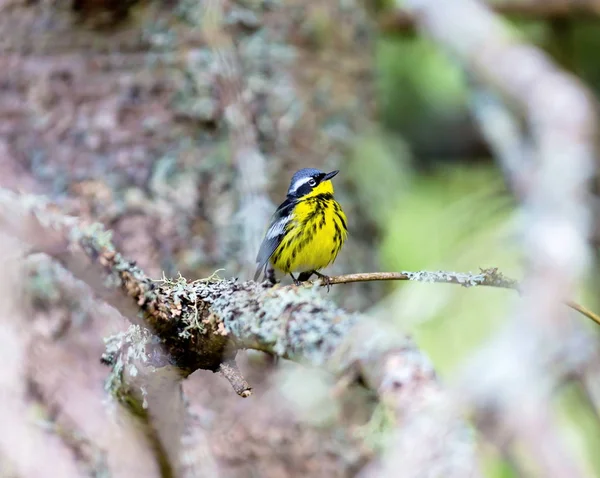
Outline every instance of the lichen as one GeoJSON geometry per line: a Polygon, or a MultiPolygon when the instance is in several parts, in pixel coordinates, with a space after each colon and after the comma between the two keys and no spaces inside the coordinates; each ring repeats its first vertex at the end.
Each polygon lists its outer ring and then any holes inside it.
{"type": "Polygon", "coordinates": [[[143,27],[142,34],[144,41],[148,43],[152,49],[159,51],[172,51],[177,42],[175,31],[170,28],[169,22],[165,19],[159,19],[154,22],[150,22],[143,27]]]}
{"type": "Polygon", "coordinates": [[[262,19],[259,13],[250,9],[240,7],[232,8],[225,17],[225,24],[229,25],[240,26],[250,30],[256,30],[262,26],[262,19]]]}
{"type": "Polygon", "coordinates": [[[127,331],[119,333],[104,339],[105,345],[105,351],[102,356],[102,361],[106,364],[111,365],[111,370],[105,382],[105,389],[109,395],[128,407],[133,413],[139,416],[145,413],[145,392],[142,386],[136,387],[131,379],[139,375],[138,366],[147,364],[149,357],[146,351],[146,346],[154,340],[151,333],[146,329],[138,325],[131,325],[127,331]]]}
{"type": "Polygon", "coordinates": [[[47,311],[53,308],[64,311],[63,317],[65,322],[55,332],[60,334],[67,323],[78,326],[88,321],[92,315],[91,311],[97,310],[97,304],[87,292],[87,288],[84,284],[73,280],[70,273],[59,264],[42,255],[34,255],[27,258],[26,263],[26,270],[28,279],[25,283],[26,291],[34,307],[41,311],[47,311]]]}
{"type": "Polygon", "coordinates": [[[490,268],[486,269],[480,269],[479,273],[466,272],[468,273],[443,271],[416,271],[418,272],[407,271],[401,272],[406,275],[410,281],[429,283],[452,283],[460,285],[467,288],[481,285],[508,288],[517,288],[518,284],[517,281],[507,278],[496,268],[490,268]]]}
{"type": "Polygon", "coordinates": [[[283,357],[299,359],[318,366],[324,364],[358,316],[348,314],[323,296],[323,292],[315,288],[305,288],[275,287],[267,289],[261,284],[249,282],[244,284],[230,283],[225,287],[203,291],[208,294],[203,299],[210,304],[210,309],[223,323],[225,327],[242,345],[269,351],[283,357]]]}
{"type": "Polygon", "coordinates": [[[206,326],[203,320],[201,309],[209,294],[210,285],[222,284],[227,282],[220,278],[217,270],[208,277],[192,281],[189,281],[179,273],[178,278],[168,278],[164,276],[160,279],[152,281],[160,286],[160,293],[164,296],[169,298],[172,306],[171,313],[173,317],[181,321],[183,325],[179,333],[180,338],[189,339],[194,334],[206,335],[207,331],[206,326]]]}
{"type": "Polygon", "coordinates": [[[41,261],[34,265],[29,275],[29,279],[26,283],[27,291],[34,302],[42,306],[46,306],[58,303],[62,295],[58,279],[55,265],[50,261],[41,261]]]}

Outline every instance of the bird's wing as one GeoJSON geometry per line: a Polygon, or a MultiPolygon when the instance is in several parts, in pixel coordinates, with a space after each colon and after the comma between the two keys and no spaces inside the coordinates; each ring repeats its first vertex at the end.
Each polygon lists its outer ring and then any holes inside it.
{"type": "Polygon", "coordinates": [[[270,226],[260,247],[256,260],[257,264],[257,268],[254,279],[256,281],[266,266],[270,258],[281,242],[287,231],[287,227],[292,219],[292,214],[295,203],[287,198],[276,210],[272,217],[270,226]]]}

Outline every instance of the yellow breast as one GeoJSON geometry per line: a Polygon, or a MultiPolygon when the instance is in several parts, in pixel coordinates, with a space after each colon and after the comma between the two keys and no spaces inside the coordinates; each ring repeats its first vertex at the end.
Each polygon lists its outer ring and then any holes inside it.
{"type": "Polygon", "coordinates": [[[272,256],[271,261],[274,267],[286,273],[295,272],[302,272],[322,269],[334,261],[338,254],[347,236],[346,217],[340,206],[333,198],[332,192],[325,192],[308,195],[300,200],[294,209],[293,218],[290,222],[283,240],[272,256]]]}

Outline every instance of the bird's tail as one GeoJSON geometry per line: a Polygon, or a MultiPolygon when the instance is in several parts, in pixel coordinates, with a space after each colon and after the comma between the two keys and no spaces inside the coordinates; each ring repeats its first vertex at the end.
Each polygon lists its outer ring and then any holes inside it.
{"type": "Polygon", "coordinates": [[[256,270],[254,277],[254,281],[258,281],[259,278],[262,272],[264,274],[265,269],[266,265],[266,262],[262,262],[264,263],[259,264],[256,270]]]}

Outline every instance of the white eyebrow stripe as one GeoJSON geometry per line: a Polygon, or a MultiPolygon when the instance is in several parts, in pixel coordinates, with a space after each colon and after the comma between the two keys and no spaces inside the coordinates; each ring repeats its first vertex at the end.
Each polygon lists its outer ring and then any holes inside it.
{"type": "Polygon", "coordinates": [[[271,226],[267,232],[267,239],[271,239],[275,238],[283,233],[287,224],[289,223],[293,216],[289,215],[279,219],[271,226]]]}
{"type": "Polygon", "coordinates": [[[301,186],[305,184],[313,178],[311,177],[307,177],[299,179],[290,187],[289,192],[296,192],[301,186]]]}

